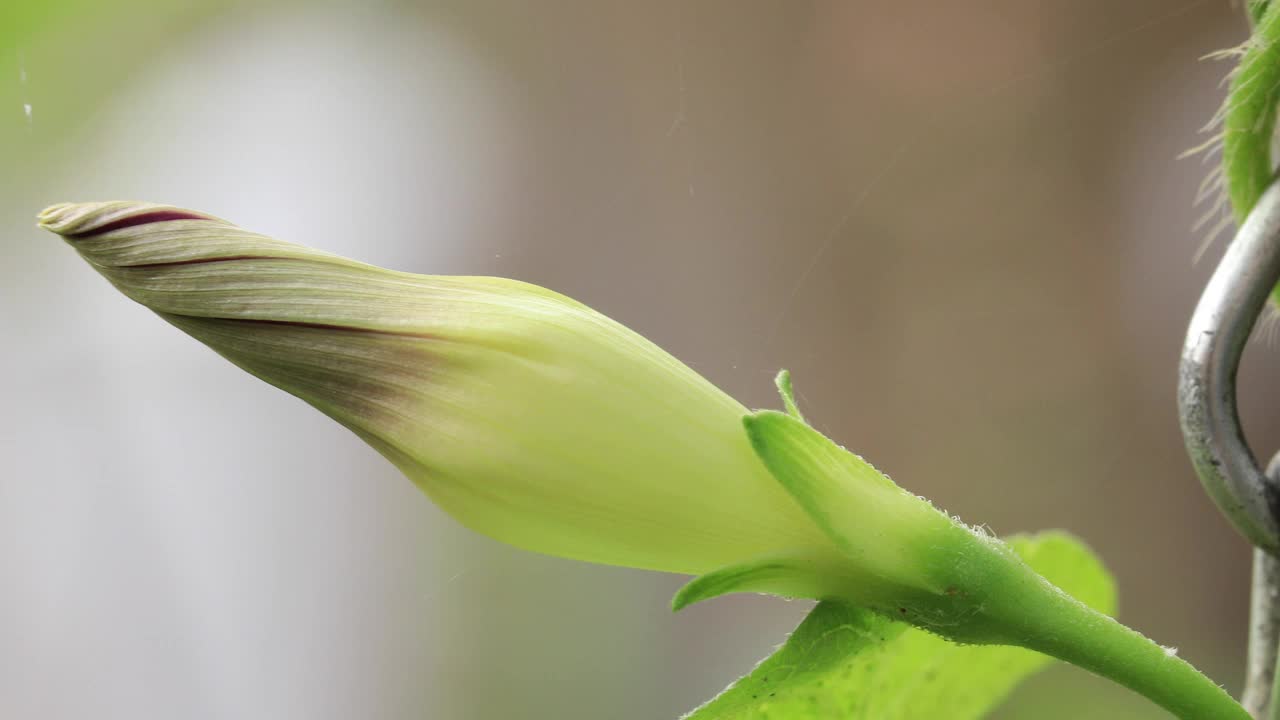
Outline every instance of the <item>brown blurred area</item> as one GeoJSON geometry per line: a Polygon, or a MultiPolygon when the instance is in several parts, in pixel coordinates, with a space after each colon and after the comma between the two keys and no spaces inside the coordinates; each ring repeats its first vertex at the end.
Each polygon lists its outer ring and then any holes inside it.
{"type": "MultiPolygon", "coordinates": [[[[135,0],[114,14],[84,9],[15,37],[0,62],[0,156],[10,159],[0,210],[7,261],[0,269],[0,389],[11,399],[0,426],[0,583],[19,590],[1,605],[0,717],[98,717],[673,718],[709,697],[779,643],[808,606],[769,598],[729,597],[673,616],[665,608],[682,579],[537,557],[467,534],[354,439],[229,367],[114,295],[67,250],[31,228],[33,213],[53,201],[130,197],[190,205],[292,239],[410,271],[514,276],[568,293],[647,335],[749,406],[776,406],[772,373],[789,367],[811,422],[939,506],[1001,534],[1065,527],[1095,547],[1119,579],[1123,620],[1169,646],[1238,693],[1243,661],[1249,552],[1202,493],[1182,450],[1172,389],[1183,328],[1225,239],[1191,262],[1202,239],[1192,199],[1209,166],[1177,158],[1219,104],[1226,65],[1199,59],[1247,36],[1242,10],[1224,1],[882,2],[194,3],[157,7],[135,0]],[[148,627],[144,643],[98,627],[148,627]],[[172,418],[195,416],[199,431],[170,430],[172,418]],[[103,663],[70,662],[90,648],[103,663]],[[195,456],[191,446],[239,449],[195,456]]],[[[999,718],[1161,718],[1138,700],[1073,670],[1056,669],[1018,692],[999,718]]],[[[1257,453],[1268,456],[1280,435],[1276,348],[1253,341],[1242,372],[1241,409],[1257,453]]]]}

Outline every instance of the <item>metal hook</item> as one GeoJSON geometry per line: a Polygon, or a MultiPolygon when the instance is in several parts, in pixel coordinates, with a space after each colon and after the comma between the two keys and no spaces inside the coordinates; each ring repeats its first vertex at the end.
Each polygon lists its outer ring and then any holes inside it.
{"type": "Polygon", "coordinates": [[[1238,417],[1236,399],[1236,376],[1243,348],[1264,307],[1269,294],[1280,278],[1280,183],[1273,183],[1264,193],[1236,235],[1205,288],[1191,320],[1181,358],[1178,397],[1184,439],[1193,465],[1206,491],[1237,529],[1257,547],[1274,555],[1280,554],[1280,486],[1268,479],[1247,444],[1238,417]]]}
{"type": "Polygon", "coordinates": [[[1246,680],[1242,701],[1254,718],[1279,717],[1272,708],[1273,684],[1280,682],[1276,673],[1277,641],[1280,636],[1280,453],[1273,459],[1265,474],[1248,446],[1239,420],[1236,401],[1236,378],[1242,352],[1271,292],[1280,279],[1280,183],[1273,183],[1265,192],[1236,235],[1210,279],[1193,314],[1181,357],[1178,398],[1184,441],[1203,487],[1235,527],[1255,545],[1246,680]]]}
{"type": "MultiPolygon", "coordinates": [[[[1253,555],[1252,591],[1250,601],[1250,623],[1247,649],[1245,682],[1240,704],[1255,718],[1268,717],[1274,692],[1277,652],[1280,641],[1280,563],[1275,556],[1255,547],[1253,555]]],[[[1280,471],[1280,464],[1273,460],[1268,469],[1268,476],[1275,479],[1280,471]]]]}

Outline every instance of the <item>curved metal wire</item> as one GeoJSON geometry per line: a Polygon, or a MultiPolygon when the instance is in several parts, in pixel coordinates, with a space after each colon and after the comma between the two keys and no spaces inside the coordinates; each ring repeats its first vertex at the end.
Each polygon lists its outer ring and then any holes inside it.
{"type": "Polygon", "coordinates": [[[1208,283],[1193,314],[1181,356],[1178,397],[1181,423],[1186,446],[1202,485],[1227,518],[1255,546],[1249,646],[1243,704],[1254,717],[1280,718],[1274,696],[1280,686],[1280,675],[1276,674],[1278,642],[1280,638],[1280,453],[1264,473],[1248,445],[1237,413],[1236,378],[1242,352],[1271,292],[1280,279],[1280,183],[1273,183],[1265,192],[1231,243],[1208,283]]]}
{"type": "MultiPolygon", "coordinates": [[[[1280,640],[1280,560],[1265,551],[1255,548],[1253,562],[1253,579],[1250,603],[1250,625],[1248,639],[1245,684],[1240,704],[1255,718],[1270,717],[1274,684],[1276,680],[1276,663],[1278,644],[1280,640]]],[[[1268,469],[1268,475],[1273,478],[1277,476],[1275,470],[1280,466],[1273,460],[1268,469]]]]}
{"type": "Polygon", "coordinates": [[[1280,485],[1268,479],[1247,444],[1238,418],[1236,400],[1236,376],[1243,348],[1266,303],[1269,294],[1280,278],[1280,184],[1273,183],[1259,200],[1224,255],[1206,287],[1192,317],[1181,357],[1178,398],[1184,440],[1193,464],[1205,489],[1231,523],[1257,547],[1274,555],[1280,554],[1280,485]]]}

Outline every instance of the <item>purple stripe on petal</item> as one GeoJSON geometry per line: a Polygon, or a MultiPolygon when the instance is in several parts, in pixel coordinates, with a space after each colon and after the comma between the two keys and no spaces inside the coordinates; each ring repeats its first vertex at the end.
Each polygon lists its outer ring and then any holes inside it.
{"type": "Polygon", "coordinates": [[[367,328],[336,324],[302,321],[296,321],[250,318],[216,318],[226,322],[235,323],[270,325],[326,331],[338,331],[362,334],[384,335],[415,338],[430,340],[443,340],[443,336],[435,334],[419,332],[383,329],[367,328]]]}
{"type": "Polygon", "coordinates": [[[280,260],[287,261],[297,259],[266,256],[245,255],[210,257],[158,262],[116,266],[128,269],[148,269],[174,267],[245,260],[280,260]]]}
{"type": "Polygon", "coordinates": [[[158,210],[140,213],[119,219],[89,230],[66,235],[67,238],[80,239],[91,237],[116,230],[154,223],[176,220],[212,220],[209,217],[181,210],[158,210]]]}

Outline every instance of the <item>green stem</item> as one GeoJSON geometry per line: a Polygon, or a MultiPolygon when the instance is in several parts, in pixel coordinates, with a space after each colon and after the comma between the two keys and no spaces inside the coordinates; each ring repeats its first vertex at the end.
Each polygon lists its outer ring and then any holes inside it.
{"type": "Polygon", "coordinates": [[[1181,658],[1171,649],[1165,649],[1139,633],[1057,591],[1035,603],[1024,603],[993,611],[996,616],[1015,617],[1009,625],[1019,629],[1012,642],[1074,664],[1120,684],[1148,698],[1183,720],[1252,720],[1249,714],[1228,693],[1181,658]]]}

